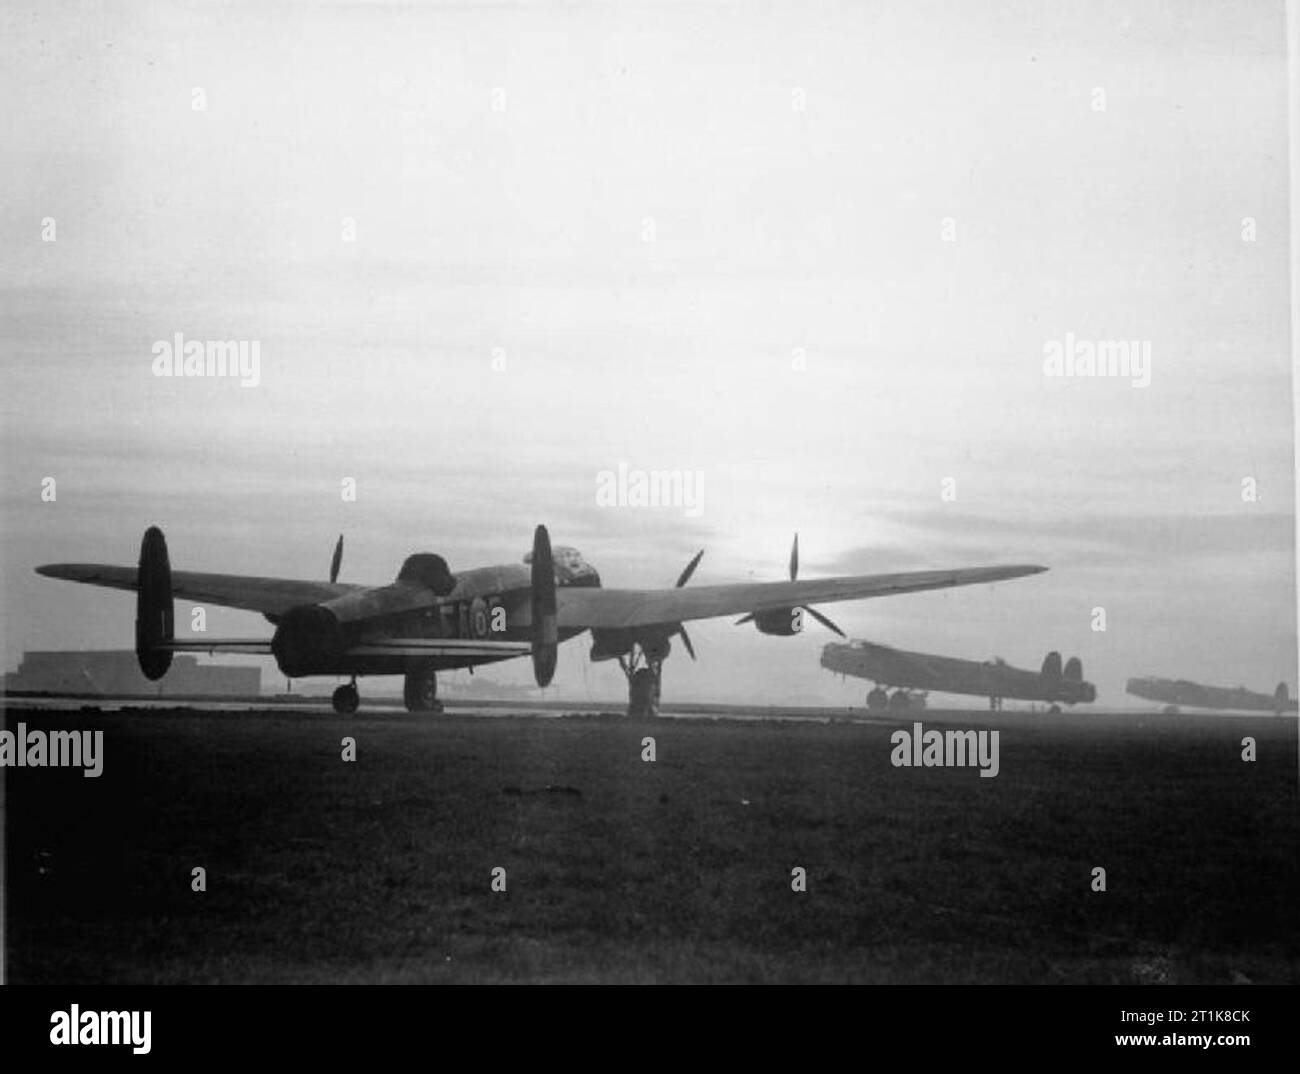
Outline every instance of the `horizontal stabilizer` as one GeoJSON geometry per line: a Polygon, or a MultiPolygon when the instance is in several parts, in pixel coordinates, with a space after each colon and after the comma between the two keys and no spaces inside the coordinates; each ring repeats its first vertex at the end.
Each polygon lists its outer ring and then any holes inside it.
{"type": "Polygon", "coordinates": [[[256,655],[272,655],[271,639],[253,639],[211,638],[213,639],[173,640],[162,643],[156,647],[170,652],[229,653],[242,653],[256,655]]]}
{"type": "MultiPolygon", "coordinates": [[[[526,642],[497,642],[482,640],[422,638],[384,638],[350,646],[343,652],[347,656],[400,656],[453,657],[473,656],[492,657],[522,656],[531,653],[531,645],[526,642]]],[[[271,640],[214,638],[165,642],[161,647],[171,652],[236,653],[255,655],[273,655],[271,640]]]]}
{"type": "Polygon", "coordinates": [[[532,652],[532,646],[526,642],[497,642],[460,639],[407,638],[387,638],[380,640],[374,640],[349,647],[346,651],[346,656],[496,657],[501,658],[526,655],[532,652]]]}

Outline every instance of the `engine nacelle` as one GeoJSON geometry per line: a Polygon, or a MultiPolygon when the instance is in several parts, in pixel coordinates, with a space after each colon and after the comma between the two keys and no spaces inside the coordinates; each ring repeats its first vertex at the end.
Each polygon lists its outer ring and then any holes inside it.
{"type": "Polygon", "coordinates": [[[656,636],[643,642],[642,649],[647,659],[651,661],[660,661],[666,660],[671,651],[671,642],[666,636],[656,636]]]}
{"type": "Polygon", "coordinates": [[[803,628],[803,608],[785,608],[753,613],[752,620],[757,630],[763,634],[777,636],[791,636],[801,633],[803,628]]]}
{"type": "Polygon", "coordinates": [[[631,631],[593,628],[591,632],[593,643],[590,652],[590,660],[594,662],[615,659],[626,656],[630,653],[636,640],[631,631]]]}
{"type": "Polygon", "coordinates": [[[650,633],[646,628],[614,629],[592,629],[593,643],[589,654],[591,662],[596,662],[630,656],[638,644],[647,658],[653,660],[665,660],[671,651],[670,637],[663,633],[650,633]]]}

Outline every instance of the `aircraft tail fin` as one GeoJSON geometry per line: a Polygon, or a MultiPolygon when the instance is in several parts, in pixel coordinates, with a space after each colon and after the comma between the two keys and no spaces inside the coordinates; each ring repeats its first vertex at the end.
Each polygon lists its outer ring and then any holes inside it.
{"type": "Polygon", "coordinates": [[[1060,679],[1062,676],[1062,661],[1061,654],[1056,651],[1051,651],[1046,656],[1043,662],[1041,670],[1041,674],[1044,678],[1053,679],[1060,679]]]}
{"type": "Polygon", "coordinates": [[[1064,666],[1063,677],[1067,680],[1078,682],[1083,681],[1083,673],[1082,664],[1080,658],[1076,656],[1069,659],[1064,666]]]}
{"type": "Polygon", "coordinates": [[[141,671],[149,680],[157,680],[163,677],[171,665],[173,653],[169,645],[174,639],[174,609],[170,563],[165,537],[159,527],[151,526],[146,531],[142,540],[137,572],[136,654],[141,671]]]}
{"type": "Polygon", "coordinates": [[[539,524],[535,530],[531,562],[531,593],[532,655],[536,684],[543,688],[549,685],[556,669],[558,654],[557,602],[552,549],[547,528],[539,524]]]}

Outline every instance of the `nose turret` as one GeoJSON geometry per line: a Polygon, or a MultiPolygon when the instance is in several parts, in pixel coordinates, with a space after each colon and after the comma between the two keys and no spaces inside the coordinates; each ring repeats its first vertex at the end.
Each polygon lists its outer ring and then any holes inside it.
{"type": "MultiPolygon", "coordinates": [[[[600,587],[601,581],[597,571],[585,559],[577,549],[569,546],[556,546],[552,548],[553,566],[557,586],[600,587]]],[[[530,551],[523,557],[523,563],[531,565],[533,556],[530,551]]]]}

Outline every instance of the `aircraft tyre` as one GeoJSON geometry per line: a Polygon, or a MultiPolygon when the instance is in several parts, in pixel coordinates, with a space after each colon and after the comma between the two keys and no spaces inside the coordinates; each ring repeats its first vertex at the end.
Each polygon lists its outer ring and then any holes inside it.
{"type": "Polygon", "coordinates": [[[629,702],[628,715],[635,717],[653,717],[658,715],[660,686],[659,677],[652,669],[643,667],[633,673],[629,685],[629,702]]]}
{"type": "Polygon", "coordinates": [[[432,670],[407,672],[404,681],[404,705],[410,713],[442,713],[443,705],[437,700],[437,679],[436,672],[432,670]]]}

